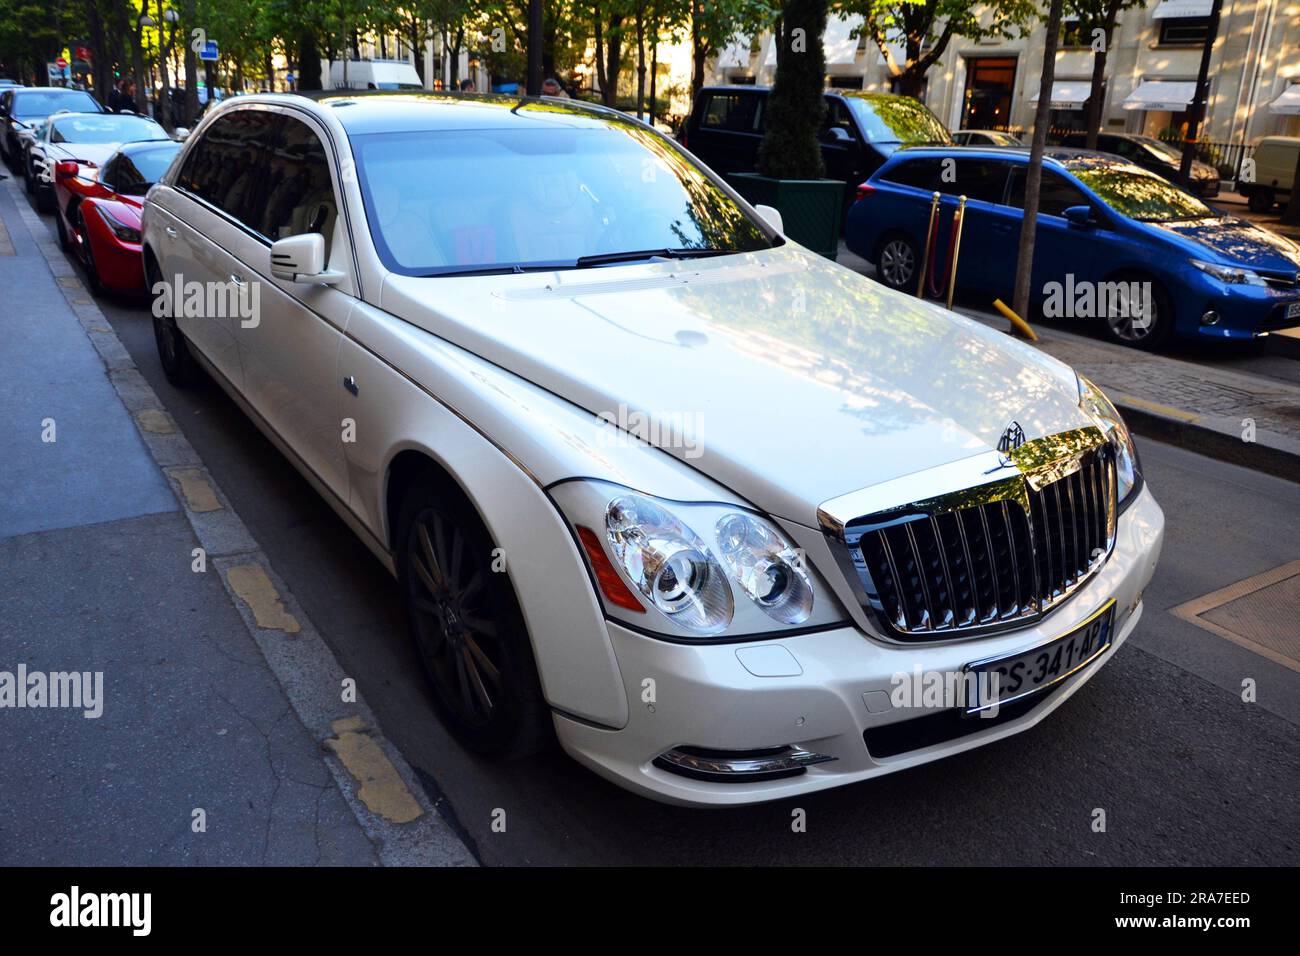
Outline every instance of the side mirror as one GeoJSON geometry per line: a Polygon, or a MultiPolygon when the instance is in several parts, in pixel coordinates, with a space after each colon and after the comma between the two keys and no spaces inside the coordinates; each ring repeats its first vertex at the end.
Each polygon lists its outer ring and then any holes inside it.
{"type": "Polygon", "coordinates": [[[79,170],[79,164],[74,161],[68,161],[60,161],[55,164],[55,175],[56,179],[75,177],[79,170]]]}
{"type": "Polygon", "coordinates": [[[759,204],[754,207],[756,212],[779,234],[784,234],[783,221],[783,217],[779,210],[769,205],[765,205],[759,204]]]}
{"type": "Polygon", "coordinates": [[[177,127],[173,133],[173,139],[177,142],[183,142],[190,136],[190,129],[183,127],[177,127]]]}
{"type": "Polygon", "coordinates": [[[852,135],[842,127],[838,126],[830,126],[827,130],[825,139],[830,142],[840,144],[845,144],[853,141],[852,135]]]}
{"type": "Polygon", "coordinates": [[[1094,228],[1097,223],[1090,206],[1084,205],[1079,205],[1066,208],[1063,213],[1064,218],[1073,226],[1084,228],[1094,228]]]}
{"type": "Polygon", "coordinates": [[[344,278],[344,273],[325,269],[325,239],[318,233],[307,233],[278,240],[271,245],[270,255],[272,275],[278,279],[307,284],[333,285],[344,278]]]}

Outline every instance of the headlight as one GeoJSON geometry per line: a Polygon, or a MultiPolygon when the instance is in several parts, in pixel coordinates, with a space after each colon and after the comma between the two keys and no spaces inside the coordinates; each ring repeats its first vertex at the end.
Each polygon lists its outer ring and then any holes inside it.
{"type": "Polygon", "coordinates": [[[1140,466],[1136,449],[1130,433],[1116,408],[1098,387],[1080,374],[1078,380],[1080,407],[1095,420],[1116,450],[1118,501],[1122,504],[1136,489],[1141,479],[1140,466]]]}
{"type": "Polygon", "coordinates": [[[670,638],[732,640],[770,636],[785,628],[827,626],[847,619],[814,571],[803,561],[800,553],[772,521],[740,507],[716,503],[684,503],[656,498],[610,483],[580,479],[555,486],[551,494],[576,532],[608,615],[637,629],[670,638]]]}
{"type": "Polygon", "coordinates": [[[139,230],[120,221],[104,208],[96,206],[94,207],[106,224],[122,242],[141,243],[141,236],[139,230]]]}
{"type": "Polygon", "coordinates": [[[1193,259],[1189,262],[1198,269],[1227,284],[1243,284],[1257,286],[1266,286],[1265,280],[1254,271],[1241,267],[1229,266],[1193,259]]]}

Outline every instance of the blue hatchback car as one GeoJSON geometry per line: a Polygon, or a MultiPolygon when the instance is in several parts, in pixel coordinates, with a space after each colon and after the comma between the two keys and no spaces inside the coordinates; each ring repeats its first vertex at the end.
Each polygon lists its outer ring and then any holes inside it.
{"type": "MultiPolygon", "coordinates": [[[[1094,320],[1113,341],[1152,349],[1172,336],[1247,340],[1263,332],[1300,325],[1300,246],[1245,221],[1218,213],[1163,178],[1113,156],[1079,150],[1049,149],[1044,162],[1031,290],[1045,315],[1094,320]]],[[[958,261],[957,290],[1009,301],[1014,287],[1029,151],[1016,148],[908,148],[895,154],[861,186],[847,222],[846,239],[851,251],[875,263],[881,283],[916,293],[933,191],[942,193],[939,235],[933,244],[937,287],[946,273],[949,227],[959,194],[968,196],[958,261]]]]}

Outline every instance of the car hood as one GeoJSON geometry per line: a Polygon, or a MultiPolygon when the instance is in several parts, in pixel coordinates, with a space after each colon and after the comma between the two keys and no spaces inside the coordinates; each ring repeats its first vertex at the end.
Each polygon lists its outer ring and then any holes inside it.
{"type": "Polygon", "coordinates": [[[832,497],[993,449],[1013,419],[1032,438],[1089,424],[1078,407],[1076,379],[1068,367],[995,330],[891,290],[792,244],[754,254],[588,270],[461,278],[387,277],[381,295],[381,307],[647,439],[770,513],[815,527],[817,506],[832,497]]]}
{"type": "Polygon", "coordinates": [[[1254,224],[1232,216],[1223,216],[1164,223],[1147,223],[1162,231],[1177,236],[1212,253],[1208,258],[1253,269],[1293,274],[1300,265],[1300,250],[1288,240],[1254,224]]]}

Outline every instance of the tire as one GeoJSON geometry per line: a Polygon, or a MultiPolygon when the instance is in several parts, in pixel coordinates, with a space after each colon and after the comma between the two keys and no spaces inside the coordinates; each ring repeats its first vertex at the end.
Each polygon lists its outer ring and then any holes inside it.
{"type": "Polygon", "coordinates": [[[1250,211],[1260,214],[1270,212],[1276,201],[1274,190],[1264,187],[1252,189],[1248,197],[1248,207],[1250,211]]]}
{"type": "Polygon", "coordinates": [[[1100,317],[1098,321],[1106,338],[1117,344],[1144,350],[1153,351],[1164,345],[1172,334],[1175,317],[1170,299],[1160,285],[1148,277],[1138,274],[1116,276],[1112,281],[1150,283],[1150,303],[1152,314],[1147,324],[1130,317],[1100,317]]]}
{"type": "Polygon", "coordinates": [[[898,233],[892,233],[883,239],[877,252],[875,263],[877,281],[890,288],[915,294],[920,268],[920,256],[917,248],[910,238],[898,233]]]}
{"type": "MultiPolygon", "coordinates": [[[[97,267],[89,234],[82,211],[78,208],[77,215],[77,225],[82,237],[82,250],[83,262],[90,290],[94,296],[99,297],[105,295],[105,288],[99,276],[97,267]]],[[[62,221],[60,216],[60,229],[62,238],[62,221]]]]}
{"type": "Polygon", "coordinates": [[[552,723],[542,693],[524,620],[506,572],[493,570],[494,544],[472,507],[450,480],[431,469],[411,484],[401,503],[397,527],[399,581],[407,607],[412,638],[442,722],[464,747],[478,753],[520,758],[544,749],[552,738],[552,723]]]}
{"type": "Polygon", "coordinates": [[[59,246],[62,251],[66,253],[72,252],[72,246],[69,239],[64,221],[64,216],[60,214],[56,216],[56,229],[59,246]]]}
{"type": "MultiPolygon", "coordinates": [[[[154,332],[160,360],[165,376],[170,384],[181,389],[191,388],[200,382],[203,376],[202,370],[191,353],[189,345],[168,309],[162,307],[163,303],[155,296],[152,306],[154,332]]],[[[157,265],[146,256],[146,277],[147,287],[152,290],[160,275],[157,265]]]]}
{"type": "Polygon", "coordinates": [[[21,160],[24,182],[24,189],[29,196],[34,196],[35,192],[35,181],[34,172],[31,164],[30,157],[26,157],[21,160]]]}

